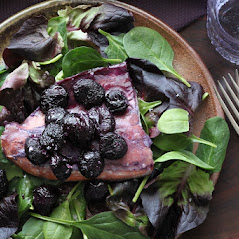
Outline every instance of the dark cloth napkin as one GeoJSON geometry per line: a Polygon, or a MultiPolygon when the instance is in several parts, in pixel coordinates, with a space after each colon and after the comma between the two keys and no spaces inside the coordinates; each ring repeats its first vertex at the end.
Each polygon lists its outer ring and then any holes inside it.
{"type": "MultiPolygon", "coordinates": [[[[178,31],[200,17],[206,13],[206,5],[207,0],[120,0],[123,2],[133,5],[142,9],[160,19],[177,31],[178,31]]],[[[32,5],[44,1],[42,0],[0,0],[0,22],[4,21],[7,18],[23,9],[28,7],[32,5]]]]}

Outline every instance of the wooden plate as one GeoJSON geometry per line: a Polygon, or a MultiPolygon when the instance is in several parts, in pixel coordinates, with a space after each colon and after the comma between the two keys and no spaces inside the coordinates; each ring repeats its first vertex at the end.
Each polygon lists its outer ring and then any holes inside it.
{"type": "MultiPolygon", "coordinates": [[[[179,34],[164,23],[146,12],[133,6],[118,1],[110,0],[106,1],[82,0],[51,0],[34,5],[16,14],[0,24],[0,63],[2,60],[1,55],[3,50],[9,43],[9,41],[13,35],[19,28],[25,20],[29,18],[33,15],[43,14],[47,16],[48,18],[56,15],[57,10],[61,9],[68,5],[73,6],[81,4],[88,4],[100,2],[108,2],[124,8],[132,12],[135,18],[135,25],[149,27],[158,31],[163,37],[167,39],[174,51],[175,55],[173,65],[178,72],[189,81],[195,81],[201,84],[205,91],[209,93],[209,97],[205,101],[195,115],[194,128],[193,130],[195,135],[199,136],[204,123],[208,118],[216,116],[224,117],[224,115],[213,88],[214,82],[208,70],[198,55],[179,34]]],[[[213,174],[214,182],[216,182],[218,174],[213,174]]]]}
{"type": "MultiPolygon", "coordinates": [[[[209,97],[205,101],[197,112],[194,118],[194,134],[199,136],[205,121],[209,118],[216,116],[224,117],[224,115],[214,91],[213,86],[214,86],[214,82],[208,70],[198,55],[179,34],[164,23],[146,12],[128,4],[112,0],[105,1],[81,0],[51,0],[35,5],[20,12],[0,24],[0,63],[2,60],[1,55],[3,50],[9,43],[9,41],[13,35],[19,28],[25,20],[29,18],[33,15],[44,14],[48,18],[56,15],[57,10],[61,9],[68,5],[73,6],[81,4],[89,4],[99,2],[108,2],[124,8],[132,12],[135,18],[135,25],[149,27],[159,32],[163,37],[167,39],[174,51],[175,55],[173,65],[178,72],[189,81],[195,81],[201,84],[205,91],[209,93],[209,97]]],[[[214,183],[216,183],[219,173],[212,175],[214,183]]]]}

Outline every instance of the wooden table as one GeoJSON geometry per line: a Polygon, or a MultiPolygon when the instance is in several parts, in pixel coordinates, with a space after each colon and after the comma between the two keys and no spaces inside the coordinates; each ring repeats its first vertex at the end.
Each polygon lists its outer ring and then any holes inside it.
{"type": "MultiPolygon", "coordinates": [[[[210,211],[207,218],[203,224],[196,228],[184,234],[181,238],[186,239],[235,239],[239,238],[239,138],[229,122],[228,122],[231,134],[225,161],[217,184],[213,196],[210,207],[210,211]]],[[[206,65],[215,81],[220,80],[222,83],[222,76],[226,76],[228,72],[234,75],[235,69],[239,67],[224,60],[214,49],[207,35],[206,26],[206,15],[180,31],[180,35],[194,48],[206,65]]]]}

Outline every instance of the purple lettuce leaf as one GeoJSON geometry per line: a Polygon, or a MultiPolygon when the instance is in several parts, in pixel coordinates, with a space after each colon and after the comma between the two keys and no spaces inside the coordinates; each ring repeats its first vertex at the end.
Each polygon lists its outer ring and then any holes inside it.
{"type": "Polygon", "coordinates": [[[127,32],[134,27],[133,22],[134,22],[134,18],[132,13],[120,7],[116,6],[112,4],[104,3],[104,4],[93,6],[87,6],[85,5],[74,8],[69,8],[69,7],[64,10],[60,11],[59,15],[68,18],[68,30],[71,29],[75,30],[80,29],[84,32],[88,33],[88,35],[93,43],[100,48],[101,53],[105,56],[104,50],[108,45],[108,41],[105,36],[104,36],[97,31],[101,29],[113,35],[118,35],[122,33],[126,33],[127,32]]]}
{"type": "Polygon", "coordinates": [[[197,168],[193,165],[183,162],[177,161],[164,170],[157,178],[156,181],[141,193],[142,205],[150,221],[154,228],[154,232],[152,238],[169,239],[174,239],[176,235],[191,229],[201,224],[206,218],[209,208],[209,203],[212,197],[213,183],[209,178],[209,174],[197,168]]]}
{"type": "Polygon", "coordinates": [[[29,67],[27,63],[24,63],[21,65],[8,75],[0,89],[0,105],[5,106],[4,110],[0,113],[0,125],[4,125],[9,122],[15,121],[20,123],[24,121],[27,116],[39,105],[40,95],[42,89],[35,83],[28,81],[29,75],[29,67]]]}
{"type": "MultiPolygon", "coordinates": [[[[37,61],[44,61],[48,60],[52,58],[62,51],[62,41],[57,32],[52,38],[47,32],[47,26],[48,20],[42,15],[39,16],[35,16],[25,21],[18,31],[13,37],[10,44],[7,49],[21,57],[28,60],[37,61]]],[[[10,61],[6,59],[7,55],[3,55],[5,63],[10,61]]]]}
{"type": "Polygon", "coordinates": [[[160,70],[153,64],[145,60],[138,59],[132,58],[128,58],[127,61],[130,75],[133,81],[135,87],[138,91],[140,97],[142,97],[146,101],[153,101],[160,100],[169,102],[169,108],[181,108],[187,110],[192,116],[201,103],[202,101],[203,89],[201,85],[195,82],[190,82],[191,86],[192,87],[188,87],[184,84],[175,79],[171,79],[164,76],[160,70]]]}
{"type": "Polygon", "coordinates": [[[126,59],[128,67],[130,76],[132,80],[134,86],[138,92],[138,96],[147,101],[154,101],[161,100],[165,103],[155,108],[145,115],[147,121],[152,127],[149,131],[151,137],[156,137],[159,133],[155,127],[160,116],[165,110],[173,108],[180,108],[188,111],[190,118],[190,128],[192,125],[192,120],[195,112],[201,104],[204,91],[201,85],[195,82],[190,82],[191,86],[190,88],[181,82],[176,79],[171,79],[164,76],[162,72],[153,64],[148,61],[134,58],[130,58],[126,59]]]}
{"type": "Polygon", "coordinates": [[[3,239],[7,239],[13,234],[17,231],[19,223],[18,213],[18,209],[16,200],[16,196],[15,194],[4,198],[3,199],[0,203],[0,238],[3,239]]]}

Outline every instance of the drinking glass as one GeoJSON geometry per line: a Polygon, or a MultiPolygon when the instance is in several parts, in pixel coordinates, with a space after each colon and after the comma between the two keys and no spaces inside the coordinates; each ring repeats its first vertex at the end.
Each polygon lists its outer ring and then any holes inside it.
{"type": "Polygon", "coordinates": [[[216,50],[226,59],[231,62],[239,65],[239,0],[208,0],[207,11],[207,32],[212,44],[214,45],[216,50]]]}

